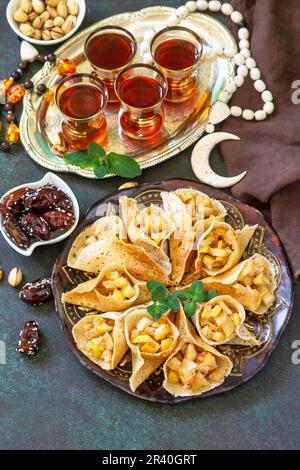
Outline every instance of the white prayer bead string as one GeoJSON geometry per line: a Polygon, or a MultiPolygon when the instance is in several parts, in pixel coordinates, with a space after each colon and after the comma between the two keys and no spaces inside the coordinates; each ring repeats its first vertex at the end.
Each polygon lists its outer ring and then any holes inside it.
{"type": "MultiPolygon", "coordinates": [[[[207,10],[211,12],[220,12],[229,17],[239,28],[238,32],[239,44],[239,50],[236,54],[230,47],[223,48],[216,43],[211,50],[205,52],[207,56],[224,56],[232,60],[236,67],[236,76],[226,84],[225,90],[221,92],[217,102],[213,106],[220,102],[225,103],[230,95],[236,91],[237,87],[241,87],[249,72],[251,78],[254,82],[254,87],[261,95],[262,100],[264,104],[263,109],[255,111],[248,109],[243,110],[238,106],[232,106],[230,110],[233,117],[242,117],[246,120],[254,120],[261,121],[267,118],[274,110],[274,106],[272,93],[266,89],[266,84],[261,78],[261,73],[254,60],[251,56],[249,36],[250,37],[249,31],[244,25],[244,19],[242,14],[238,11],[233,9],[232,5],[228,3],[221,4],[218,0],[200,0],[196,1],[189,1],[184,5],[179,7],[167,18],[166,22],[154,26],[152,30],[145,31],[144,35],[144,39],[140,47],[141,54],[145,63],[153,63],[153,59],[150,50],[150,44],[156,32],[166,27],[176,26],[189,15],[197,11],[203,12],[207,10]]],[[[206,131],[210,133],[214,132],[214,125],[208,121],[206,131]]]]}

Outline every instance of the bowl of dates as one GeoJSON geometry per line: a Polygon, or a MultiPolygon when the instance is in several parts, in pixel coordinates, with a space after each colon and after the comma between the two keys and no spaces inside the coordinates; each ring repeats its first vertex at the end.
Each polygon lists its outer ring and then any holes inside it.
{"type": "Polygon", "coordinates": [[[62,179],[54,174],[49,172],[40,181],[24,184],[12,189],[2,196],[0,200],[0,230],[4,238],[14,250],[26,256],[30,256],[36,247],[43,245],[53,244],[61,241],[68,237],[77,226],[79,218],[79,208],[77,200],[70,188],[62,179]]]}

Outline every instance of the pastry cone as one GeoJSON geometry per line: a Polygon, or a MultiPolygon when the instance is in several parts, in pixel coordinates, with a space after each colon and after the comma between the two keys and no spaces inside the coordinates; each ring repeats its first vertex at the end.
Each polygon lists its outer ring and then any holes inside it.
{"type": "Polygon", "coordinates": [[[126,240],[126,234],[124,226],[122,221],[119,216],[112,215],[108,216],[102,217],[94,222],[93,224],[86,227],[77,237],[74,241],[69,252],[67,262],[69,266],[75,268],[76,266],[76,261],[80,253],[87,247],[100,240],[104,240],[108,241],[120,239],[121,240],[126,240]]]}
{"type": "Polygon", "coordinates": [[[77,348],[92,361],[107,371],[115,368],[121,360],[128,348],[126,341],[125,334],[124,319],[128,312],[115,313],[117,312],[108,312],[103,315],[88,315],[82,318],[73,328],[72,332],[77,348]]]}
{"type": "Polygon", "coordinates": [[[191,323],[186,317],[181,307],[178,314],[176,323],[180,332],[180,336],[176,348],[166,361],[163,368],[164,374],[164,378],[163,387],[171,394],[175,396],[193,396],[200,395],[222,384],[231,371],[233,366],[231,360],[226,356],[222,354],[213,347],[205,343],[196,333],[191,323]]]}
{"type": "Polygon", "coordinates": [[[190,216],[192,220],[192,224],[194,225],[200,220],[211,221],[213,220],[224,221],[227,214],[227,212],[225,208],[220,201],[211,198],[206,194],[202,192],[196,190],[192,188],[180,188],[175,191],[176,196],[183,202],[186,208],[187,212],[190,216]]]}
{"type": "Polygon", "coordinates": [[[126,339],[132,353],[132,374],[130,378],[130,386],[133,392],[157,369],[161,366],[161,365],[172,352],[175,349],[179,333],[175,326],[170,320],[167,315],[163,315],[159,321],[153,321],[151,315],[147,312],[146,308],[137,308],[132,310],[130,314],[126,316],[125,325],[126,339]]]}
{"type": "Polygon", "coordinates": [[[276,285],[274,275],[269,261],[263,256],[255,253],[252,257],[241,262],[230,270],[220,275],[203,279],[203,283],[207,289],[214,289],[220,294],[226,294],[230,295],[236,299],[248,310],[259,315],[263,315],[271,306],[275,300],[275,293],[276,285]]]}
{"type": "Polygon", "coordinates": [[[96,278],[87,281],[80,284],[75,288],[62,294],[62,301],[68,303],[98,310],[103,312],[112,310],[117,311],[126,310],[135,303],[144,303],[150,299],[150,295],[145,282],[139,281],[129,274],[127,270],[120,265],[113,264],[105,267],[96,278]]]}
{"type": "Polygon", "coordinates": [[[144,248],[126,243],[121,240],[109,241],[101,240],[85,248],[81,251],[73,265],[74,268],[92,273],[98,273],[108,264],[118,263],[125,267],[135,278],[146,281],[149,280],[157,280],[162,282],[167,286],[169,283],[169,278],[162,266],[158,263],[146,252],[144,248]]]}
{"type": "Polygon", "coordinates": [[[167,274],[170,274],[171,270],[170,260],[166,253],[167,249],[167,244],[166,242],[173,230],[173,226],[162,209],[154,205],[152,205],[141,210],[138,209],[136,200],[122,196],[119,201],[121,214],[123,220],[126,228],[128,237],[131,243],[144,248],[147,252],[155,261],[161,265],[167,274]]]}
{"type": "Polygon", "coordinates": [[[198,222],[199,230],[197,245],[197,251],[196,258],[191,269],[191,273],[184,279],[184,284],[190,284],[193,280],[209,276],[215,276],[229,270],[239,262],[257,226],[246,226],[241,230],[235,230],[228,224],[224,222],[214,221],[207,227],[207,222],[198,222]]]}
{"type": "Polygon", "coordinates": [[[241,344],[241,339],[243,344],[253,345],[258,343],[254,335],[250,333],[244,324],[246,317],[244,307],[235,299],[227,295],[220,295],[201,305],[198,311],[193,318],[193,322],[195,325],[198,333],[205,342],[210,345],[216,346],[227,343],[234,344],[241,344]]]}
{"type": "Polygon", "coordinates": [[[177,195],[173,192],[162,192],[161,195],[165,211],[168,216],[173,219],[175,230],[170,234],[169,245],[170,257],[172,269],[172,279],[174,284],[178,285],[182,279],[184,275],[189,269],[189,259],[194,247],[195,237],[195,232],[192,223],[192,216],[189,214],[185,205],[177,195]]]}

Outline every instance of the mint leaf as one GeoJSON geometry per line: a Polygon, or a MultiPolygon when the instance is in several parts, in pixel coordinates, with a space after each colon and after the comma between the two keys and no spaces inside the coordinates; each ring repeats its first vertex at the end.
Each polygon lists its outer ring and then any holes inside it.
{"type": "Polygon", "coordinates": [[[95,161],[103,158],[106,156],[106,152],[104,148],[100,145],[96,143],[92,142],[90,143],[89,143],[87,151],[88,155],[92,161],[95,161]]]}
{"type": "Polygon", "coordinates": [[[207,301],[210,300],[215,297],[219,295],[218,294],[215,290],[210,290],[206,292],[206,295],[207,301]]]}
{"type": "Polygon", "coordinates": [[[64,161],[68,164],[79,166],[80,168],[84,168],[91,167],[93,163],[93,161],[86,152],[82,151],[78,151],[71,153],[63,154],[64,161]]]}
{"type": "Polygon", "coordinates": [[[191,295],[188,290],[179,290],[173,293],[173,295],[174,295],[181,300],[186,300],[191,298],[191,295]]]}
{"type": "Polygon", "coordinates": [[[94,163],[93,168],[95,174],[97,178],[101,178],[111,172],[111,170],[107,161],[105,160],[101,160],[94,163]]]}
{"type": "Polygon", "coordinates": [[[191,317],[196,313],[197,309],[197,303],[192,301],[193,302],[186,302],[184,306],[184,310],[185,314],[189,319],[191,317]]]}
{"type": "Polygon", "coordinates": [[[138,163],[130,156],[117,154],[111,151],[107,156],[112,172],[119,176],[129,178],[133,178],[137,176],[141,175],[141,169],[138,163]]]}
{"type": "Polygon", "coordinates": [[[172,312],[177,313],[179,309],[180,305],[180,304],[176,296],[176,295],[171,294],[168,298],[166,302],[167,305],[172,312]]]}
{"type": "Polygon", "coordinates": [[[149,312],[153,320],[155,321],[159,320],[164,313],[168,311],[168,306],[164,304],[153,304],[147,307],[148,314],[149,312]]]}
{"type": "Polygon", "coordinates": [[[157,281],[148,281],[147,283],[147,287],[150,293],[151,293],[151,297],[154,302],[158,302],[162,303],[166,299],[168,292],[166,288],[161,282],[157,281]]]}
{"type": "Polygon", "coordinates": [[[189,289],[189,292],[193,295],[191,296],[199,295],[203,295],[205,292],[204,288],[203,283],[202,281],[193,281],[189,289]]]}

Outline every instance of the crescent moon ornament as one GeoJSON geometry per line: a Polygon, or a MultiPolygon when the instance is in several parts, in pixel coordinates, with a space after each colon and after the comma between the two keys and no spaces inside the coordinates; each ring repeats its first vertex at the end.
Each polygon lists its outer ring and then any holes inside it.
{"type": "Polygon", "coordinates": [[[229,133],[221,132],[210,134],[202,138],[196,145],[193,150],[191,158],[191,162],[194,173],[199,180],[204,183],[216,188],[227,188],[236,184],[242,180],[248,172],[246,171],[239,175],[232,177],[224,177],[215,173],[210,166],[209,159],[212,149],[221,142],[227,140],[241,140],[238,136],[229,133]]]}

